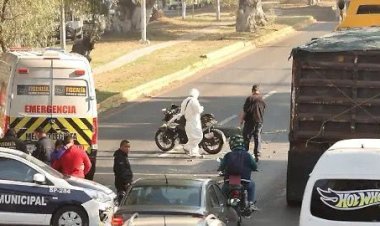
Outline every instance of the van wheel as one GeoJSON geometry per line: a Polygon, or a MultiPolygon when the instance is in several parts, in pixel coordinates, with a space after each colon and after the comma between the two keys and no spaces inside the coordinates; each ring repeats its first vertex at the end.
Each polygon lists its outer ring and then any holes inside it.
{"type": "Polygon", "coordinates": [[[89,226],[89,222],[88,218],[86,214],[81,208],[74,206],[67,206],[60,209],[54,214],[52,218],[51,225],[56,226],[64,226],[68,225],[83,226],[89,226]]]}

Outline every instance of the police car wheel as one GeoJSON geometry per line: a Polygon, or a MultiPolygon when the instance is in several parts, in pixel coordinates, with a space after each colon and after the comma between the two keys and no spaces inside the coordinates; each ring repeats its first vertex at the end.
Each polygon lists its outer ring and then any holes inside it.
{"type": "Polygon", "coordinates": [[[75,206],[67,206],[58,210],[53,216],[52,221],[52,225],[55,226],[78,225],[76,226],[87,226],[89,225],[87,216],[84,211],[80,208],[75,206]]]}

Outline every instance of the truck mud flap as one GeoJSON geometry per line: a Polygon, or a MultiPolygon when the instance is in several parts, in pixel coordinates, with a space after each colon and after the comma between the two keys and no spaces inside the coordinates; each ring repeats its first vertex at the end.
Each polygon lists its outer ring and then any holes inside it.
{"type": "Polygon", "coordinates": [[[301,204],[305,187],[310,174],[318,160],[323,153],[323,151],[312,151],[308,150],[298,151],[292,150],[288,152],[287,182],[286,197],[288,205],[293,206],[297,206],[301,204]]]}

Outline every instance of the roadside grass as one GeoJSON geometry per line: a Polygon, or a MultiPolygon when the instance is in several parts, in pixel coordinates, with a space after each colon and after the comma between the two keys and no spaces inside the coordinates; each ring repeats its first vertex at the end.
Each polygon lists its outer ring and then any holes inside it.
{"type": "MultiPolygon", "coordinates": [[[[218,26],[213,29],[208,29],[203,31],[198,29],[197,32],[205,32],[205,35],[193,41],[189,42],[180,43],[168,48],[158,50],[147,56],[142,57],[137,60],[112,71],[96,75],[95,80],[97,91],[97,97],[98,103],[113,95],[145,83],[152,80],[156,79],[183,69],[196,63],[202,60],[200,56],[229,45],[239,40],[255,42],[259,37],[287,26],[293,26],[309,18],[306,16],[301,16],[271,17],[267,26],[263,28],[259,28],[257,32],[251,33],[245,32],[239,33],[235,32],[234,19],[230,12],[229,17],[231,21],[218,26]]],[[[174,19],[169,19],[170,21],[174,20],[177,23],[184,23],[191,27],[201,28],[203,25],[199,23],[197,17],[194,21],[182,21],[178,22],[174,19]]],[[[205,19],[201,19],[212,23],[211,14],[206,14],[205,19]]],[[[165,25],[170,27],[169,32],[179,27],[170,24],[165,25]]],[[[158,32],[166,32],[166,30],[162,29],[158,32]]],[[[159,35],[164,36],[164,34],[159,35]]]]}
{"type": "Polygon", "coordinates": [[[115,70],[98,75],[95,76],[95,80],[97,91],[97,99],[99,103],[104,100],[105,97],[110,97],[110,94],[115,94],[145,83],[152,80],[185,68],[201,60],[200,56],[209,52],[233,43],[235,41],[229,40],[223,41],[204,41],[200,42],[196,41],[183,43],[175,45],[170,48],[167,48],[156,51],[148,56],[143,57],[121,67],[115,70]]]}
{"type": "MultiPolygon", "coordinates": [[[[164,41],[175,40],[181,38],[186,38],[186,35],[203,28],[218,24],[216,21],[215,13],[209,12],[204,13],[198,13],[193,16],[187,15],[186,20],[182,20],[181,17],[176,17],[170,18],[164,17],[159,20],[149,23],[147,29],[147,39],[150,40],[151,44],[156,44],[164,41]]],[[[141,35],[139,32],[131,32],[131,33],[120,35],[106,35],[96,44],[94,49],[91,53],[92,60],[91,65],[94,68],[110,62],[115,59],[134,50],[145,47],[147,46],[139,42],[141,35]]],[[[228,11],[221,13],[221,21],[234,23],[234,13],[228,11]]],[[[71,46],[66,48],[71,50],[71,46]]],[[[213,10],[211,8],[207,11],[213,10]]]]}
{"type": "MultiPolygon", "coordinates": [[[[136,40],[136,38],[131,39],[121,38],[123,37],[118,38],[112,37],[104,37],[100,42],[95,44],[95,47],[90,56],[92,57],[91,66],[93,69],[101,65],[108,63],[117,58],[129,52],[145,47],[145,45],[136,40]]],[[[151,44],[159,43],[155,41],[151,44]]]]}

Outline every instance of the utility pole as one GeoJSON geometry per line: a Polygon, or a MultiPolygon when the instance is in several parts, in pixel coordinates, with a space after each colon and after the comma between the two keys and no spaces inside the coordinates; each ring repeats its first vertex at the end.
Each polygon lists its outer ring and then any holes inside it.
{"type": "Polygon", "coordinates": [[[221,20],[220,11],[220,0],[216,0],[217,5],[216,8],[216,20],[219,21],[221,20]]]}
{"type": "Polygon", "coordinates": [[[142,0],[141,5],[141,42],[143,42],[145,44],[149,44],[149,42],[146,37],[146,29],[147,25],[146,14],[146,0],[142,0]]]}
{"type": "Polygon", "coordinates": [[[182,0],[182,5],[181,3],[182,7],[182,19],[185,20],[186,16],[186,0],[182,0]]]}
{"type": "Polygon", "coordinates": [[[60,28],[60,41],[61,47],[65,52],[66,46],[66,33],[65,18],[64,1],[65,0],[61,0],[61,11],[60,28]]]}

